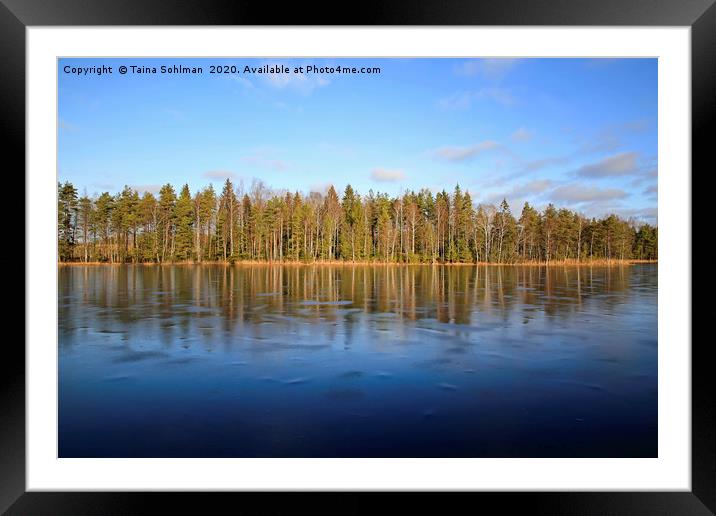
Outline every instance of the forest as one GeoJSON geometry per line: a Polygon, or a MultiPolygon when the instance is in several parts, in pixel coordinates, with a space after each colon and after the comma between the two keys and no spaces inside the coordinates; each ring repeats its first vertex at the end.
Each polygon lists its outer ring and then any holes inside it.
{"type": "Polygon", "coordinates": [[[658,227],[611,215],[596,219],[550,204],[541,212],[526,202],[517,216],[504,199],[499,206],[474,203],[469,193],[456,186],[453,192],[408,191],[397,197],[371,191],[362,196],[349,185],[340,195],[332,186],[324,193],[311,192],[307,195],[272,189],[255,179],[247,191],[227,179],[218,195],[211,185],[193,194],[186,184],[177,192],[171,184],[164,184],[156,196],[148,191],[142,195],[128,186],[115,195],[106,192],[92,198],[80,195],[70,182],[58,183],[58,257],[61,262],[149,263],[266,261],[271,262],[481,263],[546,263],[639,260],[658,260],[658,227]]]}

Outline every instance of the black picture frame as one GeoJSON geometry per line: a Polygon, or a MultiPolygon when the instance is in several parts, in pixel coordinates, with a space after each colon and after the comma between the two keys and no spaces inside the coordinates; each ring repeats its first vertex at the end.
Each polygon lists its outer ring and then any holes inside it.
{"type": "MultiPolygon", "coordinates": [[[[570,0],[547,0],[453,1],[449,3],[421,0],[403,3],[369,0],[354,4],[290,3],[284,6],[253,0],[92,0],[0,0],[0,95],[6,163],[14,163],[15,171],[25,170],[25,30],[27,26],[140,25],[454,25],[691,26],[692,119],[692,169],[705,174],[712,145],[708,135],[715,133],[716,89],[716,7],[713,0],[570,0]]],[[[277,512],[275,497],[234,493],[213,494],[25,492],[25,352],[18,339],[5,339],[0,379],[0,511],[9,514],[131,514],[151,511],[151,502],[160,502],[165,510],[171,503],[185,511],[206,513],[239,495],[262,507],[261,512],[277,512]]],[[[716,514],[716,429],[712,393],[716,392],[710,363],[707,359],[708,340],[674,343],[692,347],[692,492],[475,493],[469,504],[499,506],[501,511],[518,508],[548,514],[716,514]]],[[[373,504],[374,496],[351,495],[339,505],[341,512],[353,512],[373,504]]],[[[431,508],[421,499],[422,508],[431,508]]]]}

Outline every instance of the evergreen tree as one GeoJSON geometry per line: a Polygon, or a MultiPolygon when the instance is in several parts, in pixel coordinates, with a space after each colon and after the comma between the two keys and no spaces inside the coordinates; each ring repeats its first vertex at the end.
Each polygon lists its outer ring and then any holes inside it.
{"type": "Polygon", "coordinates": [[[360,198],[355,193],[351,186],[347,184],[342,201],[342,207],[343,217],[342,224],[343,230],[341,234],[341,255],[345,258],[354,261],[362,255],[357,247],[357,238],[362,220],[362,214],[360,198]]]}
{"type": "Polygon", "coordinates": [[[371,191],[363,198],[349,184],[340,199],[332,186],[323,194],[311,191],[306,198],[298,192],[272,191],[259,181],[252,183],[251,192],[238,194],[228,179],[218,200],[212,186],[207,187],[191,196],[188,185],[182,186],[178,198],[171,184],[163,185],[157,198],[147,191],[141,198],[137,191],[127,186],[115,196],[105,192],[93,199],[85,195],[78,199],[77,191],[71,183],[58,184],[58,253],[60,261],[152,262],[234,260],[299,261],[311,262],[319,260],[374,261],[390,263],[459,263],[486,262],[503,263],[606,260],[656,260],[658,256],[658,227],[610,214],[600,219],[588,219],[574,211],[549,205],[540,213],[528,203],[524,204],[518,221],[514,219],[506,199],[498,206],[481,204],[474,208],[471,194],[456,186],[452,196],[443,191],[434,196],[429,190],[405,191],[397,197],[371,191]]]}
{"type": "Polygon", "coordinates": [[[58,184],[58,253],[61,260],[72,260],[75,244],[75,235],[77,224],[77,216],[78,204],[77,191],[71,183],[67,182],[63,184],[58,184]]]}
{"type": "Polygon", "coordinates": [[[181,261],[185,261],[191,259],[192,255],[194,234],[193,230],[194,220],[194,214],[192,198],[188,184],[185,184],[182,188],[174,207],[174,217],[176,232],[174,251],[174,258],[181,261]]]}
{"type": "Polygon", "coordinates": [[[112,247],[112,213],[114,210],[114,198],[107,192],[103,192],[95,202],[95,226],[100,235],[100,261],[114,261],[114,253],[112,247]]]}
{"type": "Polygon", "coordinates": [[[93,214],[94,208],[92,200],[85,194],[79,199],[78,206],[78,222],[81,234],[82,242],[82,261],[86,262],[90,261],[91,255],[91,241],[93,220],[94,218],[93,214]]]}
{"type": "Polygon", "coordinates": [[[175,205],[177,199],[174,189],[170,184],[166,184],[160,189],[159,196],[159,226],[158,230],[160,237],[160,244],[161,254],[158,261],[163,262],[167,260],[172,260],[174,255],[175,205]]]}
{"type": "Polygon", "coordinates": [[[138,241],[138,253],[141,261],[159,261],[158,254],[158,206],[157,201],[153,194],[149,192],[145,192],[140,201],[137,208],[140,230],[141,231],[138,241]]]}

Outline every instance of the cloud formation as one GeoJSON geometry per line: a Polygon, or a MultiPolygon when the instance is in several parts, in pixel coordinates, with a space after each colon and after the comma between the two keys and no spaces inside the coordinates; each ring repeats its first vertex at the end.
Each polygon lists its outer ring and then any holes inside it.
{"type": "Polygon", "coordinates": [[[103,190],[108,191],[115,189],[116,187],[113,183],[103,182],[94,182],[96,183],[92,183],[92,186],[99,188],[103,190]]]}
{"type": "Polygon", "coordinates": [[[533,136],[533,132],[530,131],[523,127],[520,127],[513,133],[511,137],[513,141],[522,142],[531,140],[533,136]]]}
{"type": "Polygon", "coordinates": [[[383,182],[394,182],[402,180],[406,178],[405,173],[401,170],[390,170],[382,168],[375,168],[371,173],[371,177],[374,181],[383,182]]]}
{"type": "Polygon", "coordinates": [[[313,192],[320,193],[325,195],[331,186],[336,187],[330,182],[322,182],[311,184],[309,188],[309,192],[313,192]]]}
{"type": "Polygon", "coordinates": [[[554,181],[547,179],[543,179],[541,180],[536,180],[520,185],[515,186],[511,191],[511,195],[516,196],[521,196],[538,194],[543,192],[552,187],[554,181]]]}
{"type": "Polygon", "coordinates": [[[637,162],[638,153],[632,152],[623,152],[607,157],[597,162],[582,166],[576,170],[576,174],[581,177],[594,178],[600,178],[631,175],[638,173],[637,162]]]}
{"type": "Polygon", "coordinates": [[[624,209],[618,210],[621,216],[627,218],[632,218],[639,219],[653,223],[658,223],[658,207],[648,207],[646,208],[638,208],[624,209]]]}
{"type": "Polygon", "coordinates": [[[493,194],[485,198],[486,203],[497,204],[505,198],[512,205],[521,205],[527,200],[533,201],[533,197],[537,196],[551,188],[554,184],[552,180],[546,179],[540,179],[517,185],[509,190],[493,194]]]}
{"type": "Polygon", "coordinates": [[[282,160],[269,158],[262,153],[252,154],[254,155],[245,156],[240,158],[242,162],[252,165],[264,168],[270,168],[276,170],[283,170],[288,168],[288,163],[282,160]]]}
{"type": "Polygon", "coordinates": [[[250,80],[237,74],[227,74],[226,76],[231,80],[237,83],[246,89],[254,89],[254,84],[250,80]]]}
{"type": "MultiPolygon", "coordinates": [[[[290,73],[273,73],[265,74],[264,77],[268,85],[276,89],[283,90],[291,90],[296,91],[304,95],[308,95],[318,88],[326,86],[330,84],[330,80],[320,74],[316,74],[308,75],[304,73],[293,73],[292,65],[290,73]]],[[[267,63],[271,66],[276,66],[280,65],[289,66],[284,63],[277,63],[267,63]]]]}
{"type": "Polygon", "coordinates": [[[470,146],[446,146],[436,149],[433,153],[438,157],[447,161],[458,162],[464,161],[472,158],[486,151],[492,150],[499,147],[499,143],[493,140],[486,140],[470,146]]]}
{"type": "Polygon", "coordinates": [[[141,194],[145,193],[158,194],[161,189],[162,185],[156,184],[144,184],[142,185],[128,185],[131,189],[141,194]]]}
{"type": "Polygon", "coordinates": [[[550,199],[557,202],[562,202],[572,204],[600,201],[609,201],[626,198],[630,195],[621,189],[613,188],[602,189],[594,186],[586,186],[578,184],[569,184],[554,189],[549,195],[550,199]]]}
{"type": "Polygon", "coordinates": [[[481,59],[472,59],[465,61],[458,66],[457,71],[458,75],[473,76],[478,76],[490,80],[500,80],[518,64],[519,60],[514,58],[483,58],[481,59]]]}
{"type": "Polygon", "coordinates": [[[570,160],[568,157],[547,157],[526,162],[524,166],[524,172],[532,172],[544,168],[551,166],[563,164],[570,160]]]}
{"type": "Polygon", "coordinates": [[[203,176],[206,178],[216,180],[222,180],[238,178],[238,174],[231,171],[225,170],[212,170],[204,172],[203,176]]]}

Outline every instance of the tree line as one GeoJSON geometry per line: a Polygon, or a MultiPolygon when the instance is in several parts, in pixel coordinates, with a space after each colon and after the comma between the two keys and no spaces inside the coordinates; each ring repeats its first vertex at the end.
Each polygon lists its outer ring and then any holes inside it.
{"type": "Polygon", "coordinates": [[[180,262],[290,261],[297,262],[337,261],[396,263],[509,263],[610,260],[657,260],[658,228],[611,214],[602,218],[588,218],[577,212],[550,204],[541,212],[526,202],[516,217],[505,200],[499,205],[474,203],[469,193],[456,186],[451,194],[444,190],[434,195],[430,190],[408,191],[396,197],[371,191],[362,197],[349,184],[340,196],[332,185],[325,193],[311,192],[307,195],[269,189],[263,182],[255,180],[247,191],[227,179],[218,195],[211,185],[192,194],[186,183],[177,193],[172,185],[164,184],[156,196],[148,191],[142,195],[128,186],[115,195],[105,192],[95,197],[81,196],[70,182],[58,183],[58,258],[62,262],[155,263],[180,262]]]}

